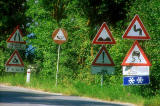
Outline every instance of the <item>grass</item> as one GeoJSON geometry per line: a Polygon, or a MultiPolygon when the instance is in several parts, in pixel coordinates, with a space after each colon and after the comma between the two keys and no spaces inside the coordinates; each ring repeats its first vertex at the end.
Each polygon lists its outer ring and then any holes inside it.
{"type": "Polygon", "coordinates": [[[109,101],[116,101],[127,102],[139,105],[150,106],[156,106],[160,105],[160,95],[148,98],[143,97],[137,93],[133,93],[131,87],[125,87],[122,85],[105,85],[105,83],[103,87],[99,86],[101,85],[96,85],[86,84],[85,82],[74,80],[65,80],[65,82],[61,80],[59,82],[57,87],[56,88],[54,79],[50,78],[44,79],[43,80],[39,77],[34,75],[31,76],[31,80],[30,83],[26,83],[26,75],[22,73],[17,74],[9,73],[8,75],[2,76],[0,78],[0,83],[9,83],[10,85],[17,86],[21,86],[30,88],[35,89],[41,90],[49,92],[62,93],[66,95],[70,95],[83,96],[87,97],[96,98],[109,101]]]}

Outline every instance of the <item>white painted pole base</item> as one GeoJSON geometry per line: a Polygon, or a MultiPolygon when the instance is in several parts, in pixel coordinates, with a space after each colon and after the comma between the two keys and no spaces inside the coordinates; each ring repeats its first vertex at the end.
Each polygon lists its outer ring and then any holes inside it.
{"type": "Polygon", "coordinates": [[[30,81],[30,79],[31,69],[27,69],[27,74],[26,83],[29,83],[30,81]]]}

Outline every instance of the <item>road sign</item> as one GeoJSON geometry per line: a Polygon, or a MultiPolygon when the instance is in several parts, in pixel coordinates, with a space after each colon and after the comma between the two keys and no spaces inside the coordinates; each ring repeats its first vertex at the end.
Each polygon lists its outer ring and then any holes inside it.
{"type": "Polygon", "coordinates": [[[22,59],[19,54],[17,50],[15,50],[9,59],[6,63],[6,72],[23,72],[24,70],[24,65],[22,59]]]}
{"type": "Polygon", "coordinates": [[[62,44],[67,41],[68,37],[68,35],[66,31],[64,29],[60,28],[58,29],[57,29],[53,32],[52,36],[52,40],[53,39],[55,43],[60,44],[62,44]]]}
{"type": "Polygon", "coordinates": [[[139,44],[138,41],[135,41],[131,48],[124,59],[121,65],[124,66],[151,66],[151,65],[147,57],[142,49],[139,44]]]}
{"type": "Polygon", "coordinates": [[[115,72],[115,68],[112,66],[93,66],[92,64],[91,69],[91,73],[94,74],[114,74],[115,72]]]}
{"type": "Polygon", "coordinates": [[[123,66],[123,75],[149,75],[149,66],[123,66]]]}
{"type": "Polygon", "coordinates": [[[26,45],[26,43],[23,39],[22,31],[20,29],[18,25],[13,32],[7,40],[7,47],[13,49],[17,49],[24,50],[26,47],[25,43],[26,45]]]}
{"type": "Polygon", "coordinates": [[[94,44],[115,44],[116,43],[113,37],[112,38],[112,34],[108,27],[106,23],[104,22],[100,28],[98,32],[94,38],[92,42],[94,44]]]}
{"type": "Polygon", "coordinates": [[[14,66],[6,66],[5,69],[6,72],[24,72],[24,67],[14,66]]]}
{"type": "Polygon", "coordinates": [[[149,76],[126,76],[124,77],[123,78],[123,85],[140,85],[149,84],[150,82],[149,76]]]}
{"type": "Polygon", "coordinates": [[[111,58],[107,50],[106,50],[105,46],[102,46],[102,47],[98,53],[96,57],[92,63],[92,65],[99,66],[114,66],[114,63],[111,58]]]}
{"type": "Polygon", "coordinates": [[[124,33],[123,38],[131,39],[146,40],[150,39],[150,37],[148,33],[143,24],[138,15],[135,15],[135,16],[131,22],[131,23],[125,32],[125,35],[124,33]]]}

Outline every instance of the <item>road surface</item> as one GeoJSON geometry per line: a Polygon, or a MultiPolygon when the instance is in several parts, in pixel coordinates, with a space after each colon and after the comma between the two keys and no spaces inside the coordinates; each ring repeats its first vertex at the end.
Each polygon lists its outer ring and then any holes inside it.
{"type": "Polygon", "coordinates": [[[0,85],[0,106],[135,106],[131,104],[123,104],[108,102],[101,101],[83,97],[71,96],[65,96],[61,94],[49,93],[43,92],[41,91],[37,91],[25,88],[17,87],[10,86],[0,85]]]}

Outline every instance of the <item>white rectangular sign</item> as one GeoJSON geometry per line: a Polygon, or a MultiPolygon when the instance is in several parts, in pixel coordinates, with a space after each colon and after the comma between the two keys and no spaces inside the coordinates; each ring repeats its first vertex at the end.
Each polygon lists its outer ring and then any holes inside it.
{"type": "Polygon", "coordinates": [[[94,74],[114,74],[115,72],[115,67],[111,66],[91,66],[91,73],[94,74]]]}
{"type": "Polygon", "coordinates": [[[25,44],[17,43],[7,43],[7,48],[13,49],[24,50],[26,49],[26,45],[25,44]]]}
{"type": "Polygon", "coordinates": [[[123,75],[149,75],[149,66],[123,66],[123,75]]]}
{"type": "Polygon", "coordinates": [[[24,72],[24,67],[16,66],[6,66],[6,70],[4,71],[9,72],[24,72]]]}

